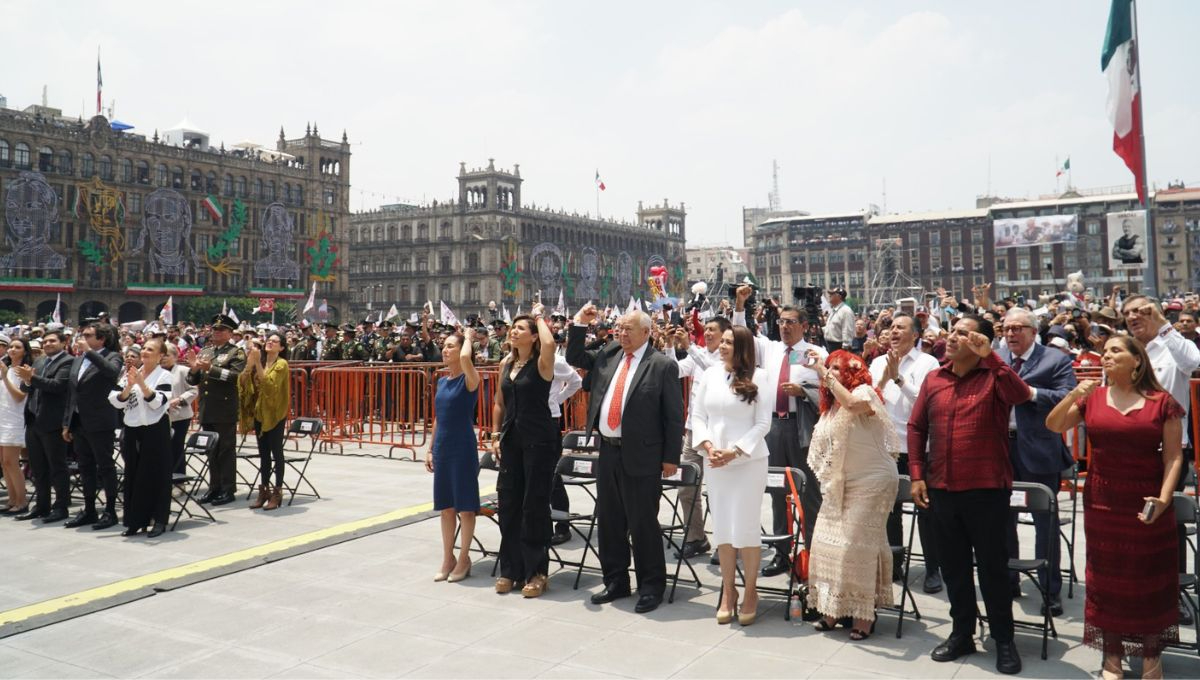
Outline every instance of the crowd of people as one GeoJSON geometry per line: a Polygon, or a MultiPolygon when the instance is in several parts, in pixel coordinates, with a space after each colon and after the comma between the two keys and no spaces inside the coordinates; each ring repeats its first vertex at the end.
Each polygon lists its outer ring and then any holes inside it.
{"type": "MultiPolygon", "coordinates": [[[[990,304],[986,285],[968,303],[940,292],[927,307],[856,314],[845,302],[845,291],[832,291],[824,311],[767,300],[755,305],[748,284],[719,304],[651,314],[638,309],[616,316],[587,305],[570,320],[547,317],[540,304],[518,320],[446,335],[441,351],[450,374],[439,382],[437,434],[426,465],[434,473],[435,507],[442,511],[444,550],[437,581],[468,577],[470,535],[479,506],[473,412],[479,384],[474,367],[494,359],[488,345],[498,343],[500,384],[493,406],[501,544],[496,592],[538,597],[548,588],[548,550],[558,535],[551,522],[556,463],[562,453],[559,391],[574,392],[554,368],[560,359],[579,370],[588,393],[585,438],[595,437],[597,542],[604,587],[589,598],[599,606],[634,594],[630,565],[636,578],[637,613],[660,607],[667,582],[659,513],[661,478],[674,476],[681,462],[702,464],[709,516],[706,528],[700,493],[681,493],[679,507],[689,521],[678,558],[714,552],[722,574],[716,623],[753,625],[758,607],[757,580],[793,569],[786,544],[763,564],[759,513],[769,465],[802,471],[803,536],[809,556],[806,596],[821,632],[845,625],[854,641],[873,635],[877,609],[892,606],[897,566],[890,546],[901,544],[897,490],[901,474],[910,478],[928,593],[948,592],[952,633],[930,653],[935,661],[951,661],[974,652],[977,620],[976,572],[1000,673],[1019,673],[1023,666],[1013,636],[1013,600],[1023,594],[1008,560],[1018,555],[1017,515],[1009,506],[1014,481],[1040,483],[1057,493],[1063,472],[1077,465],[1062,436],[1082,425],[1093,445],[1083,497],[1086,556],[1085,643],[1101,650],[1104,677],[1121,677],[1125,656],[1141,656],[1145,677],[1161,677],[1161,653],[1189,612],[1179,605],[1177,573],[1187,566],[1171,503],[1187,479],[1189,380],[1200,367],[1195,298],[1165,304],[1138,294],[1098,301],[1062,298],[1038,309],[1015,298],[990,304]],[[1090,367],[1105,380],[1076,380],[1078,369],[1090,367]],[[686,405],[679,380],[692,378],[686,405]],[[453,536],[461,525],[457,556],[453,536]]],[[[1048,565],[1037,573],[1046,616],[1062,615],[1058,523],[1038,515],[1036,555],[1048,565]]],[[[787,532],[788,508],[780,501],[771,508],[774,532],[787,532]]]]}

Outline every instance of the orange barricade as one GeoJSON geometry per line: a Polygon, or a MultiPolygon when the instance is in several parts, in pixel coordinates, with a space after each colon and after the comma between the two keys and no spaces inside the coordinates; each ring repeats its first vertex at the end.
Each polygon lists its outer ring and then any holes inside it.
{"type": "Polygon", "coordinates": [[[390,458],[395,449],[409,450],[416,460],[416,449],[426,443],[432,419],[432,399],[431,372],[427,365],[381,364],[319,367],[311,370],[311,411],[327,423],[321,439],[332,442],[388,445],[390,458]]]}

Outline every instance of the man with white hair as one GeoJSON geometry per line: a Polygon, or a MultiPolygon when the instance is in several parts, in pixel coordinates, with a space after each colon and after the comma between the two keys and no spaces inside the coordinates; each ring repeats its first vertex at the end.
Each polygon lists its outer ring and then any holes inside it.
{"type": "MultiPolygon", "coordinates": [[[[1062,471],[1075,464],[1060,435],[1049,430],[1045,424],[1047,415],[1077,384],[1070,355],[1036,344],[1037,321],[1029,311],[1015,306],[1006,313],[1002,327],[1007,347],[1000,350],[999,355],[1030,388],[1030,400],[1012,407],[1009,418],[1009,454],[1015,481],[1040,483],[1057,493],[1062,471]]],[[[1047,559],[1047,566],[1039,571],[1039,579],[1048,592],[1050,614],[1056,616],[1063,613],[1060,595],[1062,581],[1057,521],[1044,514],[1034,515],[1037,559],[1047,559]]],[[[1008,527],[1008,546],[1010,559],[1020,556],[1015,513],[1008,527]]],[[[1019,572],[1011,571],[1010,586],[1014,597],[1021,596],[1019,572]]]]}

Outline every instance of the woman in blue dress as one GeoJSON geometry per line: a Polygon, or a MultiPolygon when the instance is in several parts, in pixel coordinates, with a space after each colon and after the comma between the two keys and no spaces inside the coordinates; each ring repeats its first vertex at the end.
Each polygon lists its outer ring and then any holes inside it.
{"type": "Polygon", "coordinates": [[[480,508],[478,478],[478,450],[474,422],[480,377],[473,364],[473,329],[468,328],[462,333],[451,334],[443,343],[442,356],[448,375],[439,379],[435,399],[435,415],[433,443],[426,455],[426,469],[434,475],[434,509],[440,511],[443,552],[443,561],[434,581],[460,582],[470,575],[471,563],[468,552],[474,535],[476,515],[480,508]],[[456,560],[454,553],[454,538],[456,529],[460,529],[460,549],[456,560]]]}

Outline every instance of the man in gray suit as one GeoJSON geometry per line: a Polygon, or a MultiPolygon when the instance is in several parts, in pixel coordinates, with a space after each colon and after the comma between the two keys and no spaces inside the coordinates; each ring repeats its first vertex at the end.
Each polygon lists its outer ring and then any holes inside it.
{"type": "MultiPolygon", "coordinates": [[[[1000,352],[1001,359],[1009,363],[1031,390],[1031,400],[1014,407],[1010,416],[1009,431],[1009,446],[1015,481],[1041,483],[1057,493],[1062,471],[1075,464],[1061,436],[1048,430],[1045,424],[1046,416],[1077,384],[1070,358],[1062,352],[1049,350],[1035,342],[1037,322],[1029,311],[1013,307],[1005,316],[1002,328],[1008,345],[1007,351],[1000,352]]],[[[1062,582],[1057,521],[1044,515],[1035,515],[1036,558],[1048,558],[1048,568],[1039,571],[1039,580],[1049,591],[1051,615],[1061,615],[1063,611],[1060,596],[1062,582]],[[1047,541],[1051,551],[1046,555],[1047,541]]],[[[1010,557],[1018,557],[1018,544],[1015,513],[1009,528],[1008,544],[1010,557]]],[[[1011,585],[1014,597],[1020,596],[1019,572],[1011,572],[1011,585]]]]}
{"type": "Polygon", "coordinates": [[[597,309],[590,303],[578,312],[569,331],[566,359],[572,366],[588,370],[591,383],[586,436],[600,430],[596,509],[599,555],[606,589],[590,597],[593,604],[604,604],[631,594],[628,574],[631,542],[639,595],[635,610],[638,614],[653,611],[661,604],[666,583],[665,557],[658,516],[662,477],[674,474],[680,461],[684,427],[682,389],[675,360],[654,349],[649,342],[652,319],[641,310],[627,314],[618,321],[615,331],[617,342],[592,350],[584,349],[587,326],[597,320],[597,309]]]}

